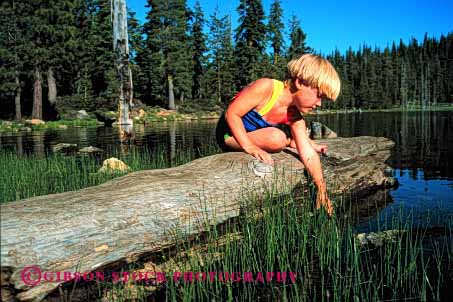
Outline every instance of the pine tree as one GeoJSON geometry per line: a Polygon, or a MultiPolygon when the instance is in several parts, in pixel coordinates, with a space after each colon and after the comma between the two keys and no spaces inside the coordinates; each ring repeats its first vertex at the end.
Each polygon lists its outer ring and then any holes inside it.
{"type": "Polygon", "coordinates": [[[69,97],[69,104],[89,109],[89,104],[93,102],[94,93],[93,90],[93,76],[92,71],[94,71],[95,66],[92,60],[93,53],[92,49],[94,46],[92,35],[96,27],[96,24],[94,20],[94,12],[97,10],[94,6],[93,1],[78,0],[74,10],[75,19],[75,23],[78,29],[75,34],[75,40],[78,42],[71,48],[75,53],[75,57],[74,64],[71,64],[72,72],[69,82],[67,86],[71,88],[69,93],[75,98],[69,97]],[[78,100],[78,102],[70,102],[74,99],[78,100]]]}
{"type": "Polygon", "coordinates": [[[37,119],[43,119],[43,97],[42,93],[43,89],[43,74],[49,67],[49,59],[51,56],[49,44],[51,37],[51,27],[48,21],[53,13],[49,2],[42,0],[43,1],[28,2],[24,5],[21,17],[24,19],[30,32],[30,48],[27,54],[28,58],[27,60],[33,67],[33,97],[32,118],[37,119]]]}
{"type": "Polygon", "coordinates": [[[90,36],[91,44],[91,57],[94,64],[94,72],[93,76],[94,80],[93,86],[94,94],[114,102],[118,93],[119,87],[119,82],[115,68],[113,63],[115,59],[115,55],[113,51],[112,35],[111,6],[110,0],[94,0],[95,6],[94,16],[95,28],[91,28],[90,36]]]}
{"type": "Polygon", "coordinates": [[[236,63],[242,72],[237,74],[237,84],[238,88],[242,87],[261,76],[263,72],[261,66],[263,54],[265,47],[265,38],[266,27],[264,23],[265,16],[261,0],[241,0],[237,10],[239,17],[239,23],[234,36],[236,45],[235,50],[236,63]]]}
{"type": "Polygon", "coordinates": [[[143,29],[136,17],[136,13],[128,9],[128,27],[129,45],[130,53],[131,51],[130,58],[130,62],[136,63],[135,58],[136,60],[137,53],[143,50],[144,46],[144,41],[142,36],[143,34],[143,29]]]}
{"type": "Polygon", "coordinates": [[[334,53],[326,58],[332,63],[335,68],[340,78],[341,82],[341,89],[340,94],[338,98],[335,103],[329,102],[325,103],[327,108],[346,108],[345,100],[350,100],[350,93],[349,89],[348,76],[345,59],[341,55],[339,50],[335,49],[334,53]]]}
{"type": "Polygon", "coordinates": [[[143,26],[143,33],[146,37],[143,52],[139,52],[137,55],[143,74],[143,83],[141,86],[141,90],[143,93],[143,101],[146,103],[156,105],[166,105],[167,101],[165,96],[164,85],[165,81],[164,72],[164,58],[163,53],[161,50],[162,39],[160,34],[162,25],[161,22],[162,8],[159,4],[159,1],[148,0],[145,7],[149,9],[146,17],[146,21],[143,26]]]}
{"type": "Polygon", "coordinates": [[[300,20],[293,14],[289,24],[290,36],[290,44],[287,56],[289,60],[293,58],[301,55],[308,52],[311,52],[311,48],[310,48],[305,44],[306,34],[302,29],[300,24],[300,20]]]}
{"type": "Polygon", "coordinates": [[[144,81],[143,76],[144,78],[143,72],[141,68],[141,64],[143,63],[141,55],[144,51],[145,46],[143,36],[143,29],[139,22],[135,16],[137,14],[129,9],[128,12],[128,30],[129,42],[130,58],[129,60],[132,74],[134,90],[134,98],[141,98],[143,91],[144,81]]]}
{"type": "Polygon", "coordinates": [[[351,76],[348,72],[347,66],[346,62],[345,62],[342,67],[339,71],[341,80],[341,92],[338,100],[335,105],[337,105],[333,108],[339,108],[344,109],[348,108],[349,103],[348,102],[352,99],[354,98],[352,89],[353,85],[353,84],[350,78],[351,76]]]}
{"type": "MultiPolygon", "coordinates": [[[[33,78],[33,102],[32,117],[42,119],[42,73],[46,66],[46,62],[49,57],[49,53],[46,42],[49,36],[49,29],[47,23],[49,12],[49,4],[47,1],[23,2],[17,3],[13,1],[7,4],[4,13],[5,17],[12,13],[13,18],[10,29],[7,29],[7,38],[6,43],[12,43],[12,52],[8,51],[9,55],[5,59],[10,61],[10,65],[7,71],[3,76],[11,77],[13,74],[15,90],[22,85],[20,83],[21,74],[25,78],[33,78]]],[[[20,99],[19,90],[16,90],[15,95],[20,99]]]]}
{"type": "Polygon", "coordinates": [[[387,108],[391,107],[391,102],[395,100],[396,96],[395,92],[396,90],[396,81],[394,78],[394,72],[390,50],[387,46],[380,58],[380,63],[378,67],[379,69],[378,74],[380,75],[378,81],[381,83],[380,93],[382,100],[381,108],[387,108]]]}
{"type": "Polygon", "coordinates": [[[15,107],[15,116],[16,120],[22,119],[21,93],[23,84],[24,64],[23,56],[24,46],[26,45],[24,27],[21,23],[21,19],[17,17],[22,8],[21,4],[14,1],[7,1],[0,4],[0,92],[0,101],[4,110],[7,108],[5,103],[14,98],[15,107]]]}
{"type": "Polygon", "coordinates": [[[269,38],[273,52],[273,64],[277,65],[280,57],[282,56],[284,48],[284,41],[283,37],[284,29],[284,24],[282,20],[283,15],[283,11],[280,0],[276,0],[272,3],[269,18],[268,27],[269,38]]]}
{"type": "Polygon", "coordinates": [[[285,56],[284,57],[285,51],[284,39],[283,35],[285,31],[284,28],[284,24],[282,19],[283,15],[283,11],[280,0],[276,0],[272,3],[271,7],[268,25],[267,24],[268,33],[268,37],[272,50],[272,64],[263,64],[268,73],[270,78],[282,79],[285,77],[287,60],[285,56]]]}
{"type": "Polygon", "coordinates": [[[168,104],[168,109],[175,109],[175,93],[182,99],[191,91],[190,58],[188,43],[187,30],[188,13],[185,0],[169,0],[164,2],[155,0],[148,0],[148,6],[150,9],[146,18],[147,22],[144,25],[144,32],[147,36],[146,43],[145,63],[144,70],[145,75],[148,79],[148,84],[153,96],[161,99],[165,93],[164,89],[167,88],[168,104]]]}
{"type": "Polygon", "coordinates": [[[71,102],[64,105],[74,109],[81,108],[88,110],[92,110],[101,106],[111,109],[115,108],[116,95],[118,94],[119,82],[115,68],[113,63],[115,59],[113,50],[111,14],[110,0],[77,0],[77,4],[73,13],[76,17],[75,23],[78,29],[75,34],[75,44],[72,48],[75,54],[74,66],[72,67],[73,77],[70,82],[73,96],[69,99],[71,102]]]}
{"type": "Polygon", "coordinates": [[[210,81],[206,91],[211,91],[217,101],[218,104],[226,105],[233,95],[235,91],[234,82],[234,74],[235,74],[231,27],[230,16],[219,17],[218,6],[212,15],[209,27],[210,29],[210,33],[208,41],[210,52],[209,69],[208,69],[210,81]]]}
{"type": "Polygon", "coordinates": [[[195,4],[194,17],[193,15],[194,20],[191,26],[191,33],[192,67],[192,99],[198,99],[202,98],[201,92],[202,85],[202,81],[204,77],[205,67],[206,64],[205,59],[205,53],[207,49],[205,42],[207,38],[203,32],[203,28],[205,23],[203,12],[200,3],[197,1],[195,4]]]}
{"type": "Polygon", "coordinates": [[[73,12],[76,5],[76,0],[67,0],[63,1],[49,2],[51,5],[47,12],[47,30],[46,47],[48,51],[48,56],[46,59],[46,71],[48,96],[47,98],[51,107],[47,109],[47,116],[55,119],[57,112],[55,112],[57,104],[57,93],[62,89],[61,93],[69,93],[65,88],[65,84],[62,79],[71,71],[71,67],[67,65],[73,65],[75,57],[74,47],[77,43],[76,38],[76,33],[77,29],[73,12]]]}
{"type": "Polygon", "coordinates": [[[349,99],[345,100],[348,104],[347,108],[355,108],[357,103],[358,93],[357,93],[359,85],[360,78],[359,71],[359,67],[357,61],[357,55],[353,51],[350,46],[346,53],[346,62],[348,78],[348,82],[351,94],[349,99]]]}
{"type": "Polygon", "coordinates": [[[446,54],[445,65],[444,63],[445,68],[445,72],[444,72],[446,80],[445,78],[444,82],[446,87],[446,101],[453,105],[453,63],[452,65],[453,59],[453,33],[449,33],[446,40],[444,53],[446,54]]]}

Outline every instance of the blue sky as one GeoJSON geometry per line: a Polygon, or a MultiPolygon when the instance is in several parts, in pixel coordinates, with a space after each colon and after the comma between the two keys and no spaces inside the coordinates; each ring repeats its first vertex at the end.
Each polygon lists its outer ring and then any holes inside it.
{"type": "MultiPolygon", "coordinates": [[[[426,32],[431,37],[439,38],[441,34],[446,34],[453,31],[453,0],[393,0],[355,1],[343,0],[339,1],[331,0],[308,1],[300,0],[282,0],[286,34],[288,21],[293,13],[301,20],[302,29],[306,32],[308,45],[312,47],[318,52],[329,55],[336,47],[343,53],[351,46],[354,51],[365,43],[370,46],[383,48],[394,41],[398,42],[400,38],[406,43],[413,37],[420,41],[426,32]]],[[[200,0],[206,20],[212,13],[217,5],[220,10],[221,14],[231,14],[233,29],[237,26],[237,16],[236,9],[240,0],[200,0]]],[[[126,0],[128,7],[135,11],[139,20],[144,22],[146,0],[126,0]]],[[[263,0],[263,5],[267,16],[273,0],[263,0]]],[[[188,0],[188,6],[192,9],[196,0],[188,0]]]]}

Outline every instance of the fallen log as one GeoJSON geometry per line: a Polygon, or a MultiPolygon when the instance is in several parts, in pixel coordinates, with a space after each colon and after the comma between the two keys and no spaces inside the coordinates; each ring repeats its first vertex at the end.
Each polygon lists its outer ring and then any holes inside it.
{"type": "MultiPolygon", "coordinates": [[[[66,281],[37,283],[33,286],[23,282],[24,268],[35,265],[42,272],[87,272],[102,271],[134,262],[151,253],[157,252],[174,244],[176,234],[192,235],[202,231],[206,223],[216,225],[239,215],[241,201],[251,195],[260,196],[272,187],[278,191],[293,190],[306,184],[308,180],[302,164],[293,150],[288,150],[272,155],[276,166],[271,167],[256,161],[250,156],[241,152],[219,154],[195,160],[187,164],[174,168],[134,172],[101,185],[76,191],[37,197],[1,205],[1,254],[2,290],[14,292],[15,299],[22,301],[40,301],[66,281]]],[[[386,138],[368,137],[355,137],[320,140],[319,142],[328,145],[329,151],[322,158],[324,172],[331,194],[347,193],[359,196],[394,184],[384,171],[389,168],[385,163],[394,144],[386,138]]]]}

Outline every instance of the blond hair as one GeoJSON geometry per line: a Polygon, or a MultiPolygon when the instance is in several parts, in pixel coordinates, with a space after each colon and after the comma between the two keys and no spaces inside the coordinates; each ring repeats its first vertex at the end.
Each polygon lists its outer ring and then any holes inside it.
{"type": "Polygon", "coordinates": [[[340,86],[341,86],[339,77],[335,69],[329,61],[317,55],[311,54],[305,54],[300,57],[290,61],[287,66],[287,73],[285,81],[286,85],[294,85],[294,80],[298,79],[302,81],[307,85],[318,88],[320,92],[326,95],[326,97],[334,101],[336,100],[340,92],[340,86]]]}

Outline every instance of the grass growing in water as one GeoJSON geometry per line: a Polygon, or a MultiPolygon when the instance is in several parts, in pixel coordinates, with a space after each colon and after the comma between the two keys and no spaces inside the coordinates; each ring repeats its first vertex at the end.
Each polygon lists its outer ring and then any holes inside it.
{"type": "MultiPolygon", "coordinates": [[[[412,229],[412,225],[396,215],[394,220],[382,226],[382,230],[391,229],[405,230],[407,235],[402,236],[380,247],[371,245],[361,246],[352,230],[352,225],[346,222],[327,218],[325,214],[319,211],[313,211],[312,204],[306,203],[301,205],[290,196],[276,199],[265,198],[263,207],[256,209],[248,209],[237,223],[229,226],[233,233],[241,234],[241,240],[233,239],[220,246],[215,242],[219,235],[214,228],[207,231],[211,243],[207,252],[184,259],[190,265],[184,270],[194,272],[204,272],[208,277],[210,272],[227,273],[238,272],[244,277],[244,272],[253,272],[254,282],[247,282],[243,279],[235,281],[216,278],[214,282],[193,280],[185,282],[183,277],[176,280],[168,277],[166,288],[160,293],[169,301],[210,301],[215,300],[244,301],[254,301],[258,299],[269,301],[361,301],[404,300],[439,301],[446,292],[442,287],[442,279],[447,275],[452,251],[451,232],[435,245],[435,253],[427,255],[425,241],[430,240],[423,232],[412,229]],[[269,283],[266,279],[266,272],[294,272],[298,274],[294,284],[287,279],[286,283],[278,282],[275,275],[269,283]],[[257,272],[263,272],[264,282],[258,278],[257,272]]],[[[186,249],[191,247],[186,243],[186,249]]]]}
{"type": "MultiPolygon", "coordinates": [[[[0,202],[13,201],[36,196],[72,191],[91,186],[98,185],[126,173],[118,172],[110,174],[106,173],[97,173],[102,164],[103,159],[92,156],[68,156],[49,153],[43,158],[34,154],[20,156],[12,152],[0,150],[0,202]]],[[[200,156],[205,156],[219,152],[213,145],[207,145],[204,149],[195,151],[177,149],[172,158],[168,156],[169,152],[165,148],[161,147],[153,151],[134,148],[123,154],[116,150],[108,152],[109,157],[115,157],[123,161],[134,171],[149,169],[156,169],[172,167],[186,163],[200,156]]]]}
{"type": "MultiPolygon", "coordinates": [[[[158,266],[155,271],[165,271],[166,281],[160,289],[150,294],[142,283],[129,283],[126,287],[119,284],[110,289],[110,293],[123,293],[122,297],[113,301],[308,301],[440,301],[446,299],[449,280],[448,267],[453,253],[451,225],[447,226],[447,233],[433,240],[423,229],[414,229],[411,217],[396,213],[393,218],[380,226],[380,231],[391,229],[403,230],[400,235],[380,246],[371,244],[361,245],[354,232],[352,223],[337,216],[330,220],[324,212],[314,210],[312,203],[300,201],[290,194],[277,197],[270,193],[244,205],[241,216],[219,227],[213,227],[206,223],[203,234],[191,240],[181,233],[175,235],[176,247],[153,259],[158,266]],[[285,282],[279,281],[277,272],[287,272],[285,282]],[[290,278],[289,271],[296,274],[294,283],[290,278]],[[268,271],[275,274],[268,276],[268,271]]],[[[305,196],[302,200],[310,200],[310,196],[305,196]]]]}
{"type": "MultiPolygon", "coordinates": [[[[449,277],[445,263],[451,263],[452,252],[451,233],[433,243],[432,252],[428,254],[424,243],[430,240],[423,231],[413,230],[410,221],[402,215],[393,215],[394,219],[379,226],[381,230],[392,229],[405,229],[408,235],[402,236],[380,247],[372,246],[361,247],[356,240],[350,223],[339,218],[328,219],[322,211],[314,211],[311,203],[302,203],[290,194],[275,198],[278,193],[271,190],[266,196],[255,197],[255,201],[244,204],[241,217],[224,225],[223,230],[206,225],[204,235],[198,240],[189,240],[183,235],[175,237],[177,253],[170,255],[176,263],[185,264],[167,271],[167,281],[162,288],[150,296],[139,284],[132,291],[129,286],[114,285],[110,292],[114,291],[115,301],[151,301],[156,300],[179,301],[275,301],[353,301],[408,300],[437,301],[443,299],[446,292],[445,283],[449,277]],[[293,272],[297,274],[294,284],[287,275],[285,283],[277,282],[275,274],[273,280],[267,281],[266,272],[293,272]],[[192,275],[193,281],[184,281],[184,275],[173,281],[173,274],[177,271],[182,272],[205,273],[206,279],[199,281],[192,275]],[[253,282],[244,282],[244,272],[251,272],[253,282]],[[205,245],[203,249],[186,252],[201,244],[205,245]],[[235,278],[235,283],[230,279],[233,272],[240,273],[235,278]],[[210,271],[215,273],[214,280],[210,281],[210,271]],[[263,281],[257,275],[262,271],[263,281]],[[228,279],[224,272],[230,273],[228,279]]],[[[32,156],[20,157],[12,153],[0,152],[0,189],[2,201],[12,200],[39,195],[72,190],[101,183],[119,175],[95,174],[100,166],[99,160],[91,157],[67,157],[60,155],[50,155],[44,159],[32,156]]],[[[132,150],[125,155],[115,154],[134,170],[170,167],[187,162],[195,157],[194,151],[178,152],[170,159],[166,150],[162,149],[154,152],[140,152],[132,150]]],[[[160,263],[168,262],[170,256],[160,259],[160,263]]],[[[217,152],[213,149],[199,153],[207,154],[217,152]]],[[[305,196],[304,200],[310,200],[311,196],[305,196]]]]}

